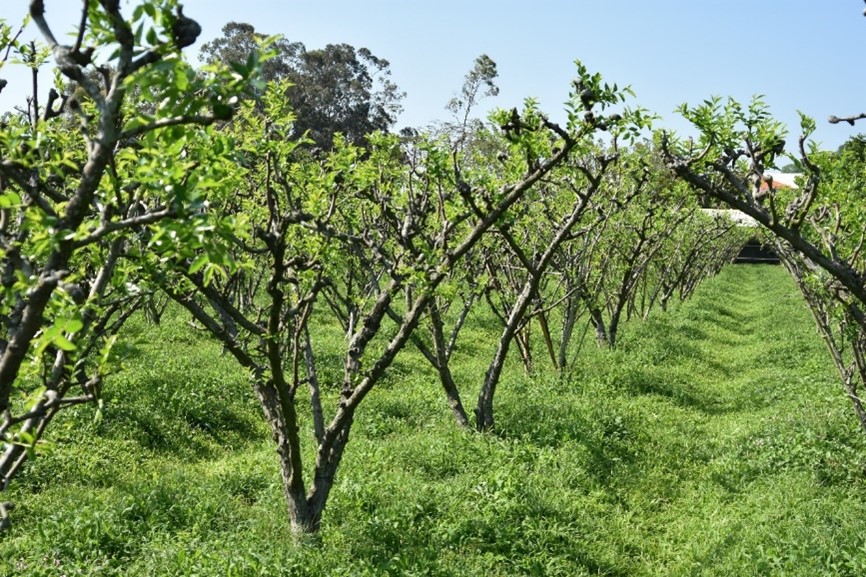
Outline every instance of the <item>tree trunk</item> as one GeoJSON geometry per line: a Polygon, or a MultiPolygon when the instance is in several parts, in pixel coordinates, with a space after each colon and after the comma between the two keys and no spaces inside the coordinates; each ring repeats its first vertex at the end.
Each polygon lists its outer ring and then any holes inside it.
{"type": "Polygon", "coordinates": [[[531,338],[531,333],[530,329],[531,325],[531,321],[527,321],[522,328],[517,331],[514,339],[516,342],[523,366],[525,374],[527,375],[531,374],[533,367],[533,363],[530,336],[531,338]]]}
{"type": "Polygon", "coordinates": [[[554,369],[559,370],[561,366],[558,361],[554,348],[550,331],[545,312],[543,310],[539,310],[538,319],[539,319],[539,323],[548,353],[554,369]]]}
{"type": "Polygon", "coordinates": [[[294,447],[299,447],[298,428],[296,423],[291,427],[283,412],[283,408],[276,390],[271,383],[256,382],[254,388],[264,415],[269,425],[279,459],[280,471],[292,532],[296,535],[317,532],[320,524],[321,510],[317,514],[308,506],[306,493],[300,471],[293,468],[294,447]]]}
{"type": "MultiPolygon", "coordinates": [[[[866,338],[864,335],[865,328],[862,323],[859,326],[859,334],[857,338],[853,339],[851,345],[853,352],[854,362],[861,387],[866,384],[866,338]]],[[[866,409],[854,378],[851,378],[846,381],[846,390],[851,401],[862,428],[866,433],[866,409]]]]}
{"type": "Polygon", "coordinates": [[[606,325],[601,310],[594,306],[591,306],[588,310],[595,330],[595,334],[598,345],[606,347],[610,346],[606,325]]]}
{"type": "Polygon", "coordinates": [[[566,368],[568,363],[568,347],[571,341],[578,315],[577,314],[578,307],[576,300],[572,298],[568,298],[564,317],[558,354],[558,365],[560,369],[566,368]]]}
{"type": "Polygon", "coordinates": [[[611,315],[610,321],[608,325],[607,340],[608,346],[612,349],[616,349],[618,329],[622,311],[622,307],[617,307],[611,315]]]}
{"type": "Polygon", "coordinates": [[[433,337],[435,365],[448,403],[457,424],[462,428],[469,428],[469,420],[461,399],[459,392],[450,369],[449,360],[450,356],[449,351],[445,342],[443,322],[440,314],[434,303],[430,308],[431,330],[433,337]]]}
{"type": "Polygon", "coordinates": [[[321,518],[335,480],[336,472],[349,439],[349,434],[353,421],[354,409],[348,409],[349,415],[342,418],[336,417],[335,419],[339,424],[337,429],[329,429],[323,442],[318,446],[313,483],[307,498],[307,502],[310,513],[312,531],[317,531],[321,523],[321,518]]]}
{"type": "Polygon", "coordinates": [[[324,437],[325,431],[324,419],[320,395],[320,388],[315,361],[315,357],[307,326],[305,325],[303,329],[304,345],[304,353],[306,372],[310,394],[311,411],[313,420],[315,436],[319,444],[324,437]]]}
{"type": "Polygon", "coordinates": [[[481,431],[490,431],[494,426],[494,419],[493,402],[495,391],[501,375],[510,345],[526,312],[539,284],[538,275],[533,275],[516,301],[503,331],[498,342],[496,351],[487,371],[480,391],[475,410],[476,418],[476,430],[481,431]]]}

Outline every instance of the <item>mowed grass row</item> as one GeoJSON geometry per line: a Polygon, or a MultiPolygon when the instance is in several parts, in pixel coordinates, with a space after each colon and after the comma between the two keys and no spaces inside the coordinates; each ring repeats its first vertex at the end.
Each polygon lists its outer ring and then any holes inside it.
{"type": "MultiPolygon", "coordinates": [[[[453,424],[434,375],[411,350],[398,361],[387,383],[362,405],[318,543],[296,545],[290,539],[274,452],[243,373],[180,317],[169,315],[159,328],[137,321],[126,334],[127,368],[109,383],[105,417],[95,423],[93,408],[81,408],[55,427],[52,449],[34,460],[10,496],[18,503],[13,530],[0,538],[0,575],[789,575],[863,575],[866,568],[865,442],[796,288],[780,267],[732,266],[701,287],[693,299],[669,312],[624,327],[620,349],[608,352],[586,344],[576,366],[563,378],[547,369],[539,353],[538,374],[526,376],[517,362],[511,364],[499,390],[496,434],[461,433],[453,424]]],[[[478,312],[455,359],[455,373],[471,404],[495,339],[490,320],[478,312]]],[[[323,329],[319,338],[340,338],[323,329]]]]}

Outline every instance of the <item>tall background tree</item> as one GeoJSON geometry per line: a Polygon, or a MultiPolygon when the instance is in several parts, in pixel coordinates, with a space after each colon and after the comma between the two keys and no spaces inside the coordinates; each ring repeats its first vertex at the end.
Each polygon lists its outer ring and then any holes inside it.
{"type": "MultiPolygon", "coordinates": [[[[295,139],[305,134],[321,148],[327,150],[332,149],[334,136],[341,133],[353,145],[365,146],[366,136],[376,130],[389,131],[402,109],[400,103],[404,95],[390,79],[390,65],[387,60],[377,57],[367,48],[355,48],[348,44],[329,44],[322,49],[309,50],[301,43],[280,39],[273,44],[274,57],[264,64],[263,76],[266,81],[286,80],[292,84],[285,93],[295,117],[292,134],[295,139]]],[[[230,22],[223,27],[223,36],[205,44],[201,51],[204,60],[210,63],[243,63],[265,36],[248,23],[230,22]]]]}

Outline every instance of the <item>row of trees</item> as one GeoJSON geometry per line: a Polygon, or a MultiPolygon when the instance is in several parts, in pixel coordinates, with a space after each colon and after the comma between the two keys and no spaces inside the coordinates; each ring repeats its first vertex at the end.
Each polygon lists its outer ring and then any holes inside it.
{"type": "MultiPolygon", "coordinates": [[[[471,121],[470,109],[481,95],[495,93],[495,63],[480,57],[452,104],[457,122],[403,137],[368,129],[389,127],[398,93],[390,82],[373,90],[370,70],[384,71],[388,63],[344,46],[309,52],[301,45],[257,37],[251,26],[229,24],[225,38],[204,47],[213,62],[194,71],[180,55],[201,30],[172,0],[142,2],[125,18],[116,0],[84,1],[80,31],[74,46],[59,46],[44,14],[44,1],[32,0],[29,10],[63,76],[40,107],[39,71],[49,52],[19,43],[11,27],[0,27],[0,46],[32,64],[35,88],[22,114],[7,116],[0,137],[0,248],[3,303],[0,312],[0,490],[5,490],[58,411],[71,405],[99,401],[103,384],[120,365],[112,347],[128,317],[168,296],[246,369],[276,445],[291,524],[297,534],[317,531],[359,408],[405,346],[416,346],[434,367],[459,426],[493,429],[495,392],[513,344],[526,370],[531,372],[539,344],[557,369],[566,371],[580,345],[574,341],[585,321],[602,346],[616,347],[622,321],[688,296],[699,281],[729,261],[743,241],[742,230],[699,213],[689,185],[671,178],[661,155],[672,147],[640,141],[651,120],[642,110],[623,106],[628,93],[578,64],[564,126],[550,122],[531,99],[521,108],[494,112],[489,123],[471,121]],[[455,383],[448,361],[460,348],[460,328],[476,306],[499,318],[502,327],[482,383],[455,383]],[[342,90],[332,75],[320,83],[335,90],[311,108],[320,57],[342,62],[355,92],[345,107],[357,134],[315,115],[342,90]],[[312,333],[317,323],[338,323],[346,333],[340,369],[328,367],[312,333]],[[94,47],[117,46],[106,66],[91,62],[94,47]],[[462,403],[467,391],[479,392],[472,421],[462,403]]],[[[0,505],[0,523],[8,523],[7,507],[0,505]]]]}
{"type": "MultiPolygon", "coordinates": [[[[471,424],[447,362],[459,345],[459,324],[483,295],[493,311],[501,311],[503,328],[478,395],[474,426],[482,431],[494,428],[494,396],[511,345],[516,338],[528,360],[531,340],[517,338],[528,331],[529,321],[559,307],[554,287],[544,288],[558,272],[550,267],[563,248],[582,242],[588,251],[609,250],[605,268],[582,263],[594,283],[615,286],[615,294],[593,305],[610,313],[607,333],[615,336],[617,323],[648,274],[650,258],[692,212],[654,200],[648,215],[638,217],[645,206],[637,201],[652,172],[635,152],[632,165],[616,143],[646,124],[641,111],[607,112],[625,98],[619,90],[580,66],[572,95],[573,119],[565,128],[549,122],[531,100],[521,109],[496,113],[493,126],[478,126],[471,138],[485,148],[463,146],[464,139],[422,134],[408,140],[382,133],[370,135],[364,148],[336,138],[332,150],[311,155],[308,142],[290,137],[294,119],[280,83],[269,83],[260,99],[245,105],[217,133],[232,140],[240,167],[210,199],[206,214],[220,222],[243,217],[231,234],[215,236],[217,244],[169,259],[161,257],[148,280],[181,306],[247,370],[276,444],[290,519],[297,534],[317,531],[358,410],[366,396],[382,382],[398,353],[413,342],[435,366],[455,417],[462,427],[471,424]],[[342,371],[320,369],[324,355],[313,335],[315,325],[337,321],[344,332],[342,371]],[[597,142],[603,131],[612,132],[607,146],[597,142]],[[341,374],[340,380],[322,381],[320,376],[341,374]],[[312,422],[312,432],[300,428],[300,422],[312,422]]],[[[584,256],[576,250],[560,270],[569,271],[584,256]]],[[[703,226],[691,229],[696,239],[717,227],[703,226]]],[[[722,264],[707,252],[705,264],[712,271],[722,264]]],[[[730,259],[730,248],[711,255],[730,259]]]]}
{"type": "Polygon", "coordinates": [[[866,432],[866,409],[861,397],[866,381],[866,259],[863,251],[866,240],[866,205],[864,196],[866,171],[863,137],[854,137],[834,152],[821,150],[807,141],[815,126],[814,120],[803,115],[797,155],[784,153],[785,128],[773,118],[759,97],[745,107],[733,100],[711,99],[696,107],[683,107],[682,112],[700,130],[701,138],[696,150],[668,135],[663,135],[661,146],[668,164],[677,175],[705,194],[749,215],[764,227],[768,238],[797,283],[810,309],[862,427],[866,432]],[[798,189],[777,187],[767,171],[787,157],[802,174],[798,189]]]}

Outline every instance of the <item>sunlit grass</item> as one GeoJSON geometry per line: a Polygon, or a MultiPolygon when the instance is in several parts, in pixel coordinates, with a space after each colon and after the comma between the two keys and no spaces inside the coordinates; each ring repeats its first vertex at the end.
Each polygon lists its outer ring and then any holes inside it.
{"type": "MultiPolygon", "coordinates": [[[[113,379],[104,420],[94,425],[92,408],[81,408],[54,429],[55,449],[32,462],[9,496],[18,503],[13,530],[0,538],[0,575],[804,575],[862,575],[866,569],[864,439],[793,283],[779,267],[729,267],[685,304],[623,328],[620,349],[607,352],[589,344],[571,371],[562,377],[548,370],[538,348],[538,374],[526,377],[517,361],[504,377],[497,400],[497,432],[485,436],[455,428],[434,375],[417,354],[404,355],[388,380],[361,407],[318,542],[299,546],[291,541],[274,451],[243,373],[177,315],[158,328],[140,322],[130,328],[128,370],[113,379]]],[[[495,337],[481,318],[472,321],[467,345],[455,355],[455,373],[470,407],[495,337]]],[[[338,331],[323,331],[319,339],[340,339],[338,331]]]]}

